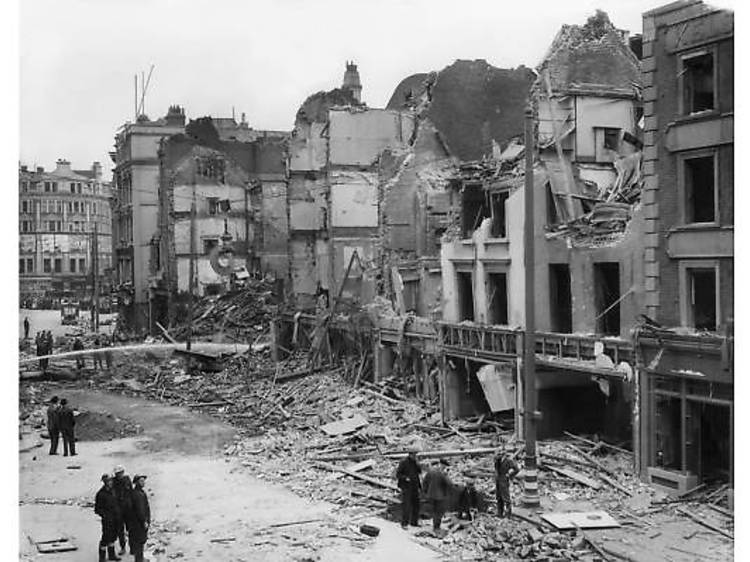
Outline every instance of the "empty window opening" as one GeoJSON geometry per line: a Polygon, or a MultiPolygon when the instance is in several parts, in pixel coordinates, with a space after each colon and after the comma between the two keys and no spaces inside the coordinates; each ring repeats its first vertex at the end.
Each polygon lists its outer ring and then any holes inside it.
{"type": "Polygon", "coordinates": [[[655,402],[656,440],[656,466],[677,470],[682,470],[681,421],[681,402],[679,398],[668,397],[657,395],[655,402]]]}
{"type": "Polygon", "coordinates": [[[207,256],[213,249],[218,246],[218,239],[214,238],[209,239],[203,239],[203,253],[207,256]]]}
{"type": "Polygon", "coordinates": [[[33,273],[35,269],[34,265],[34,261],[33,258],[27,258],[26,262],[26,272],[29,273],[33,273]]]}
{"type": "Polygon", "coordinates": [[[84,273],[86,270],[86,259],[84,258],[80,258],[79,261],[79,272],[84,273]]]}
{"type": "Polygon", "coordinates": [[[699,462],[699,466],[687,466],[692,470],[704,481],[722,481],[726,482],[730,480],[730,459],[731,455],[729,438],[730,432],[730,412],[728,406],[719,405],[696,402],[690,402],[691,412],[691,419],[697,423],[698,427],[694,429],[697,451],[693,451],[693,457],[699,462]]]}
{"type": "Polygon", "coordinates": [[[551,331],[561,333],[572,333],[572,303],[570,269],[568,264],[550,264],[549,269],[550,309],[550,315],[551,331]]]}
{"type": "Polygon", "coordinates": [[[708,53],[698,55],[683,59],[683,93],[684,113],[689,114],[714,109],[715,100],[714,91],[714,69],[713,54],[708,53]]]}
{"type": "Polygon", "coordinates": [[[690,296],[690,318],[692,327],[701,330],[715,331],[717,327],[716,294],[716,273],[714,268],[707,268],[705,269],[688,269],[690,296]]]}
{"type": "Polygon", "coordinates": [[[69,268],[71,273],[75,273],[76,271],[76,260],[74,259],[70,259],[69,262],[70,268],[69,268]]]}
{"type": "Polygon", "coordinates": [[[491,324],[500,325],[508,325],[507,277],[505,273],[489,273],[487,288],[488,292],[489,314],[489,320],[491,324]]]}
{"type": "Polygon", "coordinates": [[[547,226],[554,226],[561,222],[559,217],[558,208],[558,201],[554,194],[550,183],[546,183],[546,204],[547,226]]]}
{"type": "Polygon", "coordinates": [[[632,428],[630,404],[627,398],[626,383],[612,379],[593,380],[591,376],[583,375],[569,371],[546,371],[542,369],[538,371],[538,377],[544,382],[543,387],[538,390],[538,407],[543,416],[538,423],[538,438],[543,439],[563,437],[565,431],[580,435],[597,435],[609,442],[630,449],[632,442],[632,428]],[[565,377],[566,383],[554,383],[561,377],[565,377]]]}
{"type": "Polygon", "coordinates": [[[44,273],[50,273],[51,271],[51,259],[47,258],[43,258],[43,269],[44,273]]]}
{"type": "Polygon", "coordinates": [[[26,263],[24,259],[19,259],[19,272],[20,274],[24,274],[26,271],[25,269],[26,263]]]}
{"type": "Polygon", "coordinates": [[[54,261],[54,269],[55,273],[61,273],[62,271],[62,259],[60,258],[55,258],[54,261]]]}
{"type": "Polygon", "coordinates": [[[615,262],[594,263],[594,283],[596,310],[596,330],[599,334],[620,335],[620,297],[619,264],[615,262]]]}
{"type": "Polygon", "coordinates": [[[492,218],[491,231],[491,236],[494,238],[505,238],[507,234],[506,231],[506,221],[505,204],[509,197],[509,191],[504,191],[490,194],[491,214],[492,218]]]}
{"type": "Polygon", "coordinates": [[[716,218],[715,191],[715,160],[713,155],[691,158],[684,161],[685,171],[685,186],[687,201],[687,222],[692,223],[699,223],[714,222],[716,218]]]}
{"type": "Polygon", "coordinates": [[[474,316],[473,291],[472,272],[457,272],[457,281],[459,309],[459,321],[467,320],[474,321],[474,316]]]}
{"type": "Polygon", "coordinates": [[[621,129],[617,128],[596,127],[594,130],[595,134],[595,158],[597,162],[613,162],[616,158],[616,154],[620,148],[621,129]]]}
{"type": "Polygon", "coordinates": [[[419,295],[419,279],[403,279],[403,289],[402,293],[405,309],[407,313],[412,312],[416,313],[418,311],[419,295]]]}
{"type": "Polygon", "coordinates": [[[491,217],[491,211],[487,203],[487,196],[485,191],[480,185],[468,185],[464,187],[462,198],[462,233],[464,238],[469,238],[472,234],[479,226],[484,219],[491,217]]]}

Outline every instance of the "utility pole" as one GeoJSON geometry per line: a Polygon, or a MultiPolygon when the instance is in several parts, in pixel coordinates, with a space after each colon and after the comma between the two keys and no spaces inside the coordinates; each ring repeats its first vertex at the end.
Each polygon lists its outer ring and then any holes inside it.
{"type": "Polygon", "coordinates": [[[191,206],[190,223],[190,250],[189,273],[189,291],[188,314],[188,325],[186,349],[190,352],[191,348],[193,313],[195,266],[195,219],[196,213],[195,192],[194,192],[191,206]]]}
{"type": "Polygon", "coordinates": [[[93,318],[94,332],[98,334],[99,328],[99,296],[100,291],[99,280],[99,266],[98,243],[98,225],[96,222],[94,225],[92,249],[93,279],[93,285],[94,301],[93,305],[94,314],[93,318]]]}
{"type": "Polygon", "coordinates": [[[536,402],[535,357],[535,263],[534,200],[534,170],[533,111],[528,105],[525,111],[525,168],[524,203],[525,219],[524,224],[525,322],[523,365],[524,369],[524,412],[525,464],[522,503],[528,507],[535,507],[540,505],[537,474],[536,442],[536,402]]]}

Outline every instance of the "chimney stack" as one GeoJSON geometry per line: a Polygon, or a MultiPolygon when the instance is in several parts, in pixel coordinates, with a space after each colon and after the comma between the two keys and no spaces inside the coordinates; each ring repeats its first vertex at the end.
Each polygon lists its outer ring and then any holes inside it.
{"type": "Polygon", "coordinates": [[[96,181],[101,181],[102,177],[102,166],[100,162],[98,161],[94,161],[92,165],[92,170],[96,181]]]}
{"type": "Polygon", "coordinates": [[[69,161],[65,159],[58,159],[56,163],[56,172],[72,173],[71,166],[69,161]]]}
{"type": "Polygon", "coordinates": [[[361,103],[361,92],[362,88],[358,71],[357,66],[353,61],[346,61],[346,69],[342,86],[342,89],[350,91],[357,103],[361,103]]]}

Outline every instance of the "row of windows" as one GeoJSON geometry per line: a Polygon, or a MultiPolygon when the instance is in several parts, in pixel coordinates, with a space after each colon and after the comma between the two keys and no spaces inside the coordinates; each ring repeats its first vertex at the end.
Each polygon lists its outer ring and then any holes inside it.
{"type": "MultiPolygon", "coordinates": [[[[41,221],[41,230],[52,232],[89,233],[93,232],[93,227],[88,221],[67,221],[65,222],[57,220],[52,221],[41,221]]],[[[22,220],[20,223],[20,231],[24,233],[36,232],[34,221],[22,220]]],[[[109,228],[107,224],[101,224],[99,230],[99,234],[109,234],[109,228]]]]}
{"type": "MultiPolygon", "coordinates": [[[[63,273],[63,258],[43,258],[43,273],[63,273]]],[[[70,258],[68,261],[68,273],[87,273],[86,258],[70,258]]],[[[35,273],[34,258],[19,258],[19,274],[35,273]]]]}
{"type": "MultiPolygon", "coordinates": [[[[715,260],[692,261],[680,264],[680,313],[683,325],[699,330],[714,332],[718,329],[720,322],[719,266],[715,260]]],[[[593,264],[593,274],[590,280],[594,296],[594,306],[596,333],[619,336],[621,329],[620,305],[623,298],[620,276],[620,265],[616,262],[598,262],[593,264]]],[[[573,333],[573,305],[571,289],[572,278],[569,263],[549,264],[549,294],[550,328],[554,333],[573,333]]],[[[506,273],[487,273],[485,281],[485,288],[487,292],[487,318],[490,324],[505,325],[508,321],[508,289],[506,273]]],[[[456,271],[456,280],[459,321],[474,320],[475,312],[474,285],[474,273],[470,271],[456,271]]],[[[419,285],[417,281],[408,291],[405,284],[404,296],[407,309],[417,306],[419,285]]]]}
{"type": "Polygon", "coordinates": [[[76,194],[91,193],[98,194],[102,192],[101,185],[95,182],[89,186],[89,184],[80,182],[59,182],[55,181],[31,182],[24,180],[20,182],[21,192],[38,191],[48,193],[56,193],[64,190],[76,194]]]}
{"type": "MultiPolygon", "coordinates": [[[[82,201],[67,201],[67,212],[72,213],[87,214],[90,212],[95,215],[100,212],[107,217],[107,204],[102,205],[96,202],[82,201]]],[[[65,207],[65,201],[44,199],[39,202],[39,208],[41,213],[53,213],[62,214],[65,207]]],[[[22,200],[20,203],[21,207],[19,212],[29,214],[34,213],[34,200],[22,200]]]]}

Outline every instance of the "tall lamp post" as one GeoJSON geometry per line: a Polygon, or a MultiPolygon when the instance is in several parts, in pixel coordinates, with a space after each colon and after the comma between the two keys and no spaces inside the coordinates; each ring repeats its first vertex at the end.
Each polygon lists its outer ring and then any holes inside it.
{"type": "Polygon", "coordinates": [[[538,415],[536,408],[535,354],[535,297],[534,208],[534,174],[533,169],[534,161],[533,116],[532,108],[528,105],[525,111],[525,164],[524,203],[525,219],[524,223],[525,323],[523,365],[524,369],[524,414],[525,464],[522,503],[528,507],[535,507],[540,505],[537,474],[536,442],[536,419],[538,415]]]}

